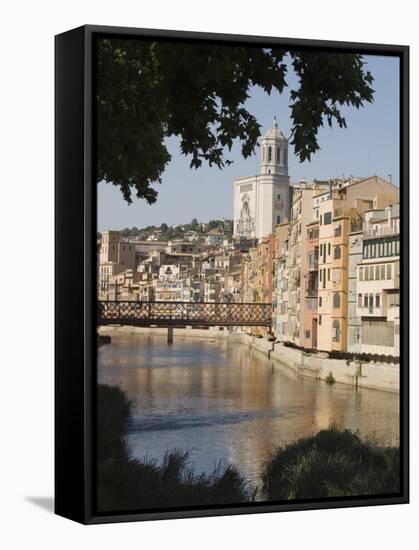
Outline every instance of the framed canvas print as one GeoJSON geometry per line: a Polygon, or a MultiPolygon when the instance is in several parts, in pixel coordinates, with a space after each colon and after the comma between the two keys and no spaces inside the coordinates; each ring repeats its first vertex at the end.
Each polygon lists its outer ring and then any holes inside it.
{"type": "Polygon", "coordinates": [[[408,46],[384,45],[106,27],[85,26],[56,36],[56,513],[83,523],[94,523],[402,503],[408,503],[408,46]]]}

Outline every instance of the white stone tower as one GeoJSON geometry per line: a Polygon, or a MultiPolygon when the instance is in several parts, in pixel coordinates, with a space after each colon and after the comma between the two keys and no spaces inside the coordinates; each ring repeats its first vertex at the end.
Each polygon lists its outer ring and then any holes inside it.
{"type": "Polygon", "coordinates": [[[276,225],[289,220],[290,212],[290,182],[288,174],[288,141],[279,129],[275,117],[273,126],[261,140],[261,171],[259,175],[248,177],[240,178],[234,182],[234,235],[238,237],[255,238],[259,239],[273,233],[276,225]]]}
{"type": "Polygon", "coordinates": [[[288,141],[278,127],[276,117],[274,117],[273,126],[261,140],[261,174],[276,174],[282,176],[288,177],[288,141]]]}

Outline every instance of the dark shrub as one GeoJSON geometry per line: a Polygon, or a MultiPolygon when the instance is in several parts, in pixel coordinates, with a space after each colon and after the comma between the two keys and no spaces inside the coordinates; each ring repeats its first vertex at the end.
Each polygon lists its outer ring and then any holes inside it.
{"type": "Polygon", "coordinates": [[[277,450],[265,467],[262,475],[263,489],[267,499],[274,500],[305,499],[327,497],[381,494],[393,494],[399,492],[399,450],[375,448],[361,441],[357,435],[347,430],[341,431],[332,428],[319,432],[316,436],[305,438],[277,450]]]}
{"type": "Polygon", "coordinates": [[[107,459],[114,459],[126,453],[125,439],[132,411],[132,402],[119,387],[113,387],[106,385],[97,385],[97,456],[99,461],[107,459]]]}

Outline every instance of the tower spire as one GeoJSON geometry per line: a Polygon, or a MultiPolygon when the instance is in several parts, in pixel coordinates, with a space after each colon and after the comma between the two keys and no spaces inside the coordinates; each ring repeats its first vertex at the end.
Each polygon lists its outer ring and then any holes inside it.
{"type": "Polygon", "coordinates": [[[273,119],[273,124],[274,128],[276,128],[277,130],[278,126],[277,122],[277,118],[275,115],[273,119]]]}

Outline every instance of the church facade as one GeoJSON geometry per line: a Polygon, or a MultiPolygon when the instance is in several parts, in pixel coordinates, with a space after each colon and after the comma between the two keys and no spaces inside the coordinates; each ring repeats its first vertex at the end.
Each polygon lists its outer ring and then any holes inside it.
{"type": "Polygon", "coordinates": [[[261,170],[259,175],[239,178],[234,183],[234,236],[252,239],[260,239],[273,233],[275,226],[289,220],[291,204],[291,196],[290,179],[288,173],[288,141],[278,127],[275,118],[273,126],[261,140],[261,170]]]}

